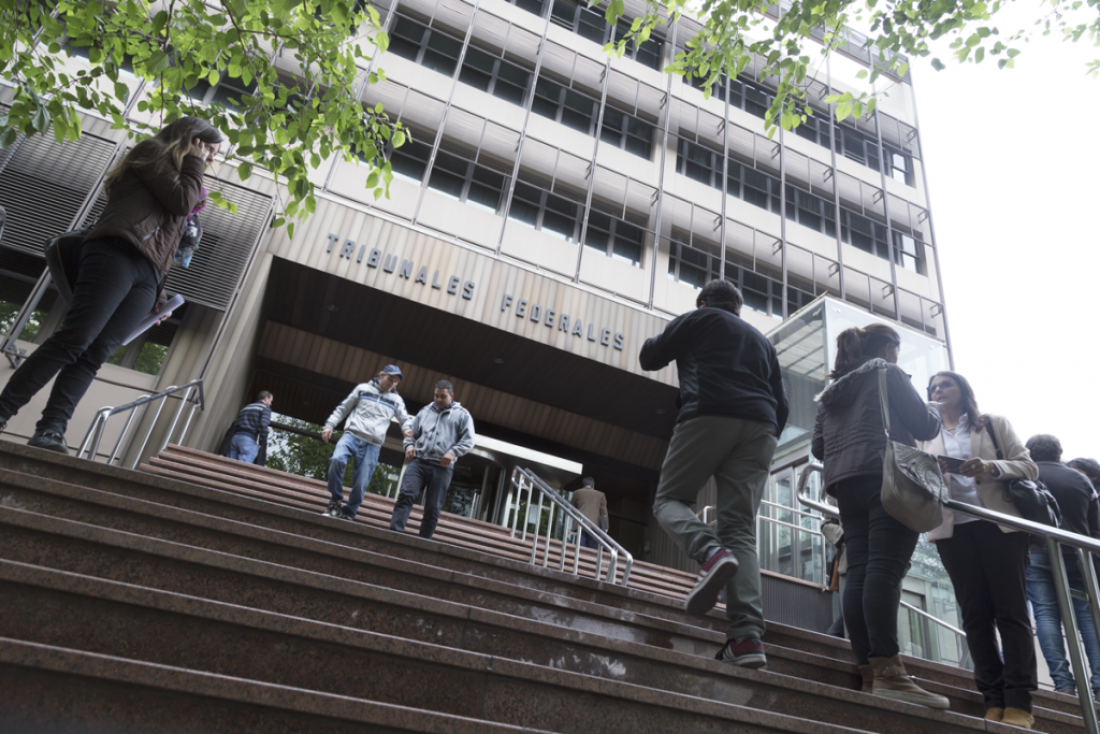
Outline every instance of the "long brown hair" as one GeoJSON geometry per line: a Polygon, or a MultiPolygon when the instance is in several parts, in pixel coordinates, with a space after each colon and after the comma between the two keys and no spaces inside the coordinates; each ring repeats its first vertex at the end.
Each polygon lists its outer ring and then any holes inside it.
{"type": "Polygon", "coordinates": [[[153,137],[139,142],[115,165],[105,178],[104,189],[109,198],[112,189],[122,175],[131,167],[147,165],[160,158],[169,157],[177,173],[182,169],[183,159],[191,149],[193,139],[198,138],[205,143],[220,144],[223,138],[220,132],[209,122],[197,117],[185,116],[168,124],[153,137]]]}
{"type": "Polygon", "coordinates": [[[968,418],[969,425],[975,430],[984,428],[986,418],[980,411],[972,388],[967,379],[960,374],[952,371],[940,371],[931,377],[929,381],[928,392],[929,401],[933,391],[931,387],[937,377],[944,376],[950,378],[959,386],[961,393],[961,401],[964,407],[964,412],[968,418]]]}
{"type": "Polygon", "coordinates": [[[834,371],[828,376],[834,380],[850,372],[878,354],[888,344],[900,344],[900,338],[897,332],[886,324],[876,323],[863,328],[855,327],[844,330],[837,338],[837,354],[834,364],[834,371]]]}

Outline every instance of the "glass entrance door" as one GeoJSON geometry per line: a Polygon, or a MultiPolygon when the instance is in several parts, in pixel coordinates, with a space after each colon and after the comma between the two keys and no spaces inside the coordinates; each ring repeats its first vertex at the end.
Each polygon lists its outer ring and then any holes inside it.
{"type": "Polygon", "coordinates": [[[492,506],[492,495],[497,488],[502,471],[501,467],[491,460],[471,452],[456,463],[443,511],[474,519],[483,519],[483,508],[492,506]]]}

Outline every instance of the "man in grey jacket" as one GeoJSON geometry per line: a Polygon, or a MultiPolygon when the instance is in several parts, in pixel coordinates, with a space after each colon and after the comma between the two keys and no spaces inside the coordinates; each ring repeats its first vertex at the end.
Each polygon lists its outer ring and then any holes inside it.
{"type": "Polygon", "coordinates": [[[336,445],[328,470],[328,486],[331,498],[324,515],[352,521],[363,500],[365,490],[377,466],[380,449],[391,421],[395,419],[401,424],[403,431],[408,432],[412,421],[396,388],[403,376],[400,368],[395,365],[386,365],[378,375],[369,382],[358,385],[336,409],[326,422],[321,438],[327,444],[335,427],[346,418],[345,432],[336,445]],[[355,459],[352,489],[347,504],[341,507],[343,496],[343,479],[348,460],[355,459]]]}
{"type": "Polygon", "coordinates": [[[473,448],[475,437],[473,417],[453,397],[453,385],[448,381],[442,380],[435,384],[433,401],[422,409],[411,423],[411,430],[405,433],[405,459],[409,461],[391,519],[390,530],[404,532],[412,506],[422,490],[426,488],[423,517],[419,531],[420,538],[431,538],[434,533],[453,473],[454,462],[473,448]]]}

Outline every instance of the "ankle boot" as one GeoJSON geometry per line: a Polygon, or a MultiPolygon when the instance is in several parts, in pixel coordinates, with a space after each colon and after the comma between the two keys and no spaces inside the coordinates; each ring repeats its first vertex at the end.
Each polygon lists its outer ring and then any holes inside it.
{"type": "Polygon", "coordinates": [[[888,658],[870,658],[870,663],[873,669],[873,693],[878,696],[939,709],[946,709],[950,706],[947,698],[924,690],[915,684],[908,676],[899,655],[888,658]]]}
{"type": "Polygon", "coordinates": [[[987,709],[984,719],[989,721],[1000,722],[1002,721],[1005,711],[1004,707],[991,707],[987,709]]]}
{"type": "Polygon", "coordinates": [[[857,665],[857,668],[862,678],[861,692],[868,693],[873,693],[873,688],[874,672],[873,667],[869,664],[865,665],[857,665]]]}
{"type": "Polygon", "coordinates": [[[1015,726],[1027,729],[1031,729],[1034,724],[1034,716],[1030,713],[1021,709],[1013,707],[1007,707],[1004,712],[1001,723],[1012,726],[1015,726]]]}

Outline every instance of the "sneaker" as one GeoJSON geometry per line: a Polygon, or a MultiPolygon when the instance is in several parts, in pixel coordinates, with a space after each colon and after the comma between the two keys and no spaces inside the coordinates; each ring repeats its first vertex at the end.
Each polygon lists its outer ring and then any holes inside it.
{"type": "Polygon", "coordinates": [[[336,517],[340,517],[342,513],[341,510],[341,503],[337,501],[330,501],[326,509],[322,514],[322,516],[336,517]]]}
{"type": "Polygon", "coordinates": [[[730,638],[724,647],[720,649],[715,658],[717,660],[729,662],[735,665],[752,669],[758,669],[766,666],[767,662],[763,644],[758,638],[746,637],[730,638]]]}
{"type": "Polygon", "coordinates": [[[63,434],[55,430],[45,430],[41,431],[36,431],[28,442],[28,446],[36,447],[68,455],[69,451],[64,439],[63,434]]]}
{"type": "Polygon", "coordinates": [[[736,574],[738,570],[738,562],[731,552],[723,548],[713,554],[702,566],[697,583],[685,601],[685,608],[688,613],[697,616],[704,615],[713,608],[717,601],[720,592],[736,574]]]}
{"type": "Polygon", "coordinates": [[[340,511],[338,515],[334,515],[344,520],[353,521],[356,516],[345,509],[340,511]]]}

